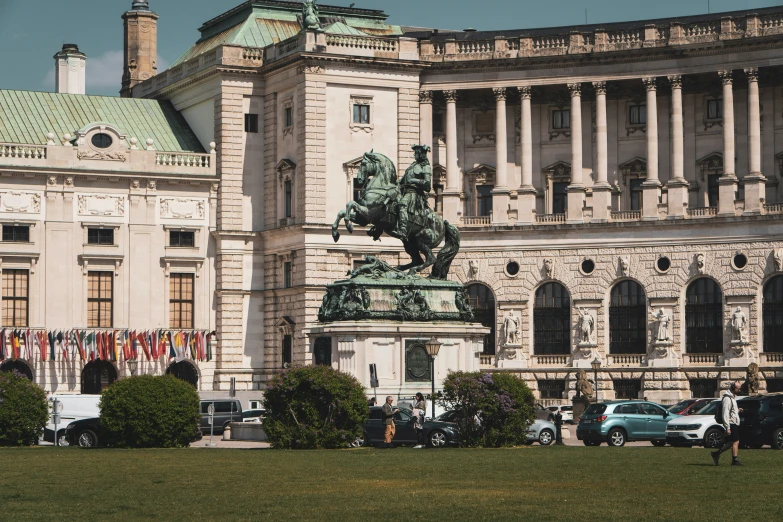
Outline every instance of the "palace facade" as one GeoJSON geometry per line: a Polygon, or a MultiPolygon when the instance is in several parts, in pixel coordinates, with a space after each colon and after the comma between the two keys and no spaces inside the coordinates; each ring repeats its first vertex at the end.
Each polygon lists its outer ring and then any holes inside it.
{"type": "MultiPolygon", "coordinates": [[[[194,361],[201,391],[227,392],[232,381],[247,394],[259,393],[268,379],[289,364],[327,364],[366,375],[370,370],[353,365],[358,338],[329,343],[308,340],[304,330],[314,327],[326,284],[344,277],[368,252],[392,263],[405,263],[406,255],[391,237],[374,243],[361,227],[334,243],[330,225],[356,192],[355,177],[362,155],[371,149],[389,156],[402,171],[413,161],[412,144],[430,144],[435,183],[430,204],[461,231],[462,247],[450,275],[466,285],[479,321],[493,329],[477,358],[481,368],[518,373],[545,402],[570,398],[578,369],[596,373],[600,398],[642,397],[667,402],[694,396],[715,396],[729,379],[744,377],[750,363],[760,367],[762,390],[783,390],[783,106],[783,9],[775,8],[638,22],[510,31],[449,31],[389,24],[382,11],[319,5],[319,27],[303,28],[301,2],[248,1],[202,25],[199,40],[167,71],[158,72],[148,54],[155,46],[157,17],[143,1],[126,14],[126,60],[122,103],[153,103],[172,108],[199,143],[184,152],[209,158],[207,172],[158,162],[159,152],[127,150],[129,154],[147,155],[149,167],[120,175],[76,171],[75,182],[91,193],[122,189],[132,199],[138,178],[148,207],[138,224],[151,230],[142,275],[155,283],[148,289],[138,288],[128,267],[134,265],[133,204],[118,233],[127,240],[119,265],[129,290],[153,295],[173,270],[166,269],[165,223],[159,206],[163,185],[181,198],[199,196],[207,202],[198,254],[188,255],[203,292],[193,298],[205,331],[217,330],[213,361],[194,361]],[[160,179],[151,197],[149,181],[160,179]]],[[[0,157],[5,190],[39,190],[49,217],[49,176],[57,176],[53,210],[68,199],[67,172],[48,160],[39,170],[30,165],[39,159],[0,157]]],[[[73,243],[86,221],[74,205],[54,215],[72,230],[67,256],[57,244],[37,253],[52,277],[90,277],[79,256],[90,244],[73,243]]],[[[402,350],[380,343],[371,350],[381,383],[418,383],[402,350]]],[[[165,311],[143,306],[144,318],[122,317],[131,329],[168,327],[165,311]]],[[[39,313],[29,327],[72,328],[82,318],[39,313]]],[[[68,311],[88,310],[82,295],[70,292],[68,311]]],[[[25,140],[40,147],[54,129],[42,128],[25,140]]],[[[438,380],[450,369],[448,356],[435,359],[438,380]]],[[[15,257],[13,262],[32,273],[32,257],[15,257]]],[[[133,314],[133,293],[117,308],[133,314]]],[[[165,372],[165,366],[146,365],[142,371],[165,372]]],[[[3,275],[11,257],[2,251],[3,275]]]]}

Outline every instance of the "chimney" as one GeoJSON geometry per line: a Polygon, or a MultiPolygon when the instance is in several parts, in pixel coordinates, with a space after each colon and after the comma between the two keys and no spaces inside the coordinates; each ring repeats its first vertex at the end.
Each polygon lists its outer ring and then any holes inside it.
{"type": "Polygon", "coordinates": [[[159,16],[150,10],[148,1],[133,1],[131,10],[123,14],[124,26],[124,67],[122,81],[122,88],[120,92],[122,97],[131,97],[133,86],[157,74],[157,21],[159,16]]]}
{"type": "Polygon", "coordinates": [[[76,44],[64,44],[61,51],[54,55],[56,63],[55,74],[55,92],[59,93],[76,94],[84,95],[86,91],[86,55],[80,52],[76,44]]]}

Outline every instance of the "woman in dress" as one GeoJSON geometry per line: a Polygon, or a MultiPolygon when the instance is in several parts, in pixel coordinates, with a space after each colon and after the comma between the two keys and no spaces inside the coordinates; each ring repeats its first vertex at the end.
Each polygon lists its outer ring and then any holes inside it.
{"type": "Polygon", "coordinates": [[[425,448],[424,432],[423,426],[426,410],[426,403],[424,400],[423,394],[419,392],[415,395],[416,400],[412,412],[414,429],[416,430],[417,435],[418,445],[413,448],[425,448]]]}

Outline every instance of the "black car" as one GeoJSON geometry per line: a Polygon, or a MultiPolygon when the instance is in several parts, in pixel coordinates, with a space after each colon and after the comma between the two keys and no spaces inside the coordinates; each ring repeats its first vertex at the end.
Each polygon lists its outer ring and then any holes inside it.
{"type": "MultiPolygon", "coordinates": [[[[71,422],[65,429],[64,436],[69,446],[76,446],[90,448],[102,445],[100,418],[88,418],[71,422]]],[[[198,428],[192,442],[202,439],[202,431],[198,428]]]]}
{"type": "Polygon", "coordinates": [[[774,449],[783,450],[783,394],[772,394],[761,396],[744,398],[738,401],[738,406],[741,410],[740,415],[740,443],[751,448],[759,448],[765,445],[770,445],[774,449]]]}
{"type": "MultiPolygon", "coordinates": [[[[424,433],[428,446],[436,448],[452,445],[459,445],[459,441],[456,424],[437,420],[426,420],[423,424],[424,433]]],[[[363,427],[364,433],[363,438],[356,442],[358,446],[370,446],[384,441],[385,429],[383,422],[383,414],[380,406],[370,407],[370,415],[363,427]]],[[[414,445],[418,444],[416,431],[413,426],[412,411],[401,407],[395,415],[396,432],[392,442],[396,445],[414,445]]]]}

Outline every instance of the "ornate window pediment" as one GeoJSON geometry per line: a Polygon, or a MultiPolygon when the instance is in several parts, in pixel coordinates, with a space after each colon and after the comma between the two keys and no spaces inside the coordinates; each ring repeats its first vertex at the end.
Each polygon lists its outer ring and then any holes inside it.
{"type": "Polygon", "coordinates": [[[623,176],[623,184],[627,186],[629,178],[641,178],[646,179],[647,173],[647,163],[645,158],[635,157],[619,165],[623,176]]]}
{"type": "Polygon", "coordinates": [[[277,321],[276,326],[282,335],[293,335],[294,327],[296,323],[290,316],[284,316],[277,321]]]}
{"type": "Polygon", "coordinates": [[[295,173],[296,167],[295,163],[287,159],[283,159],[277,164],[276,169],[280,177],[281,184],[285,181],[292,181],[295,173]]]}
{"type": "Polygon", "coordinates": [[[435,164],[432,169],[433,171],[433,184],[445,186],[446,182],[446,169],[443,165],[439,164],[435,164]]]}
{"type": "Polygon", "coordinates": [[[563,161],[558,161],[548,166],[543,168],[542,171],[548,179],[555,181],[566,181],[570,182],[571,176],[571,167],[570,163],[563,161]]]}
{"type": "MultiPolygon", "coordinates": [[[[495,179],[496,171],[495,167],[482,163],[467,171],[465,174],[471,180],[472,184],[479,185],[495,185],[495,179]]],[[[444,170],[444,177],[445,175],[445,168],[444,170]]]]}
{"type": "Polygon", "coordinates": [[[364,157],[360,156],[343,164],[343,168],[345,172],[348,179],[353,179],[356,175],[361,167],[362,162],[364,157]]]}
{"type": "Polygon", "coordinates": [[[713,152],[697,160],[696,163],[699,168],[700,176],[701,180],[704,181],[708,175],[715,174],[722,174],[724,166],[722,153],[718,152],[713,152]]]}

